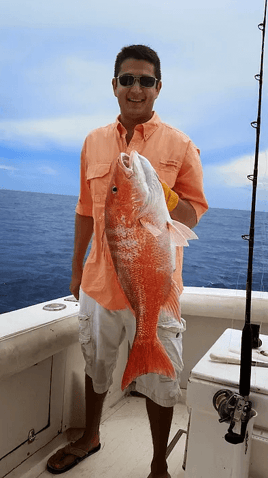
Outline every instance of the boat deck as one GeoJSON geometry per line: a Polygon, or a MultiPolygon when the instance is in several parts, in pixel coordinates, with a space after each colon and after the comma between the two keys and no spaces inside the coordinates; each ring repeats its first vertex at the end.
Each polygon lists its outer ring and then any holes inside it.
{"type": "MultiPolygon", "coordinates": [[[[147,478],[150,472],[150,464],[152,457],[152,445],[150,428],[144,398],[128,396],[121,399],[117,404],[107,409],[103,415],[101,425],[101,440],[102,448],[98,453],[85,460],[62,476],[74,478],[147,478]]],[[[20,466],[20,478],[49,478],[53,476],[46,469],[46,463],[49,456],[57,449],[67,444],[67,437],[61,435],[25,462],[25,471],[20,466]]],[[[183,465],[186,434],[182,433],[178,441],[174,440],[170,447],[176,442],[168,457],[169,472],[173,478],[184,478],[183,465]]],[[[185,404],[179,403],[174,408],[174,413],[169,442],[170,443],[179,430],[187,430],[188,419],[189,415],[185,404]]],[[[68,439],[75,440],[80,430],[72,430],[69,434],[68,439]]],[[[17,478],[16,470],[8,474],[9,478],[17,478]]]]}

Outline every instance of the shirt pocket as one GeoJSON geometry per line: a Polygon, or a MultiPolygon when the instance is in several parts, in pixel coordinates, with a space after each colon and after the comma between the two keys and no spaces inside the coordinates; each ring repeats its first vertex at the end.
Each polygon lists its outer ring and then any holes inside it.
{"type": "Polygon", "coordinates": [[[104,214],[105,202],[107,194],[107,190],[111,179],[111,163],[106,164],[96,164],[90,167],[87,172],[87,180],[89,184],[91,192],[93,203],[93,216],[96,223],[104,224],[104,214]]]}
{"type": "Polygon", "coordinates": [[[97,164],[93,165],[88,168],[87,175],[87,181],[90,187],[93,200],[97,205],[103,204],[104,206],[107,193],[107,189],[111,178],[111,163],[97,164]]]}
{"type": "Polygon", "coordinates": [[[112,260],[109,253],[108,246],[105,234],[105,203],[108,189],[112,175],[111,163],[96,164],[91,167],[87,174],[87,179],[89,183],[93,204],[94,230],[95,235],[93,240],[92,247],[89,258],[89,262],[93,262],[103,254],[107,263],[112,264],[112,260]]]}
{"type": "Polygon", "coordinates": [[[172,159],[163,159],[159,161],[159,165],[155,168],[161,180],[166,182],[171,189],[175,184],[181,167],[181,161],[172,159]]]}

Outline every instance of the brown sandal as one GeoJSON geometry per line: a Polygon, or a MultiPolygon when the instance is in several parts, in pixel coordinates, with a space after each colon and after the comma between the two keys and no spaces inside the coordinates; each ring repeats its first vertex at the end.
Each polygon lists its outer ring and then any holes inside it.
{"type": "Polygon", "coordinates": [[[69,455],[73,455],[77,457],[73,462],[67,465],[62,468],[57,469],[47,463],[47,469],[50,473],[55,474],[60,474],[65,472],[71,469],[86,458],[90,456],[100,450],[101,446],[101,444],[94,448],[88,452],[85,451],[79,448],[73,446],[73,444],[72,443],[67,445],[56,453],[61,452],[61,457],[69,455]]]}

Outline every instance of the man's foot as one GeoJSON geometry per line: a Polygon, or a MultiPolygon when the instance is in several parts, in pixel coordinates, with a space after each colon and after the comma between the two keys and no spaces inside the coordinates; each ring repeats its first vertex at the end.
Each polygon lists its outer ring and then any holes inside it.
{"type": "Polygon", "coordinates": [[[47,463],[47,470],[53,474],[60,474],[65,472],[69,470],[75,466],[81,461],[87,457],[95,453],[100,449],[99,437],[98,435],[92,440],[88,441],[83,437],[59,450],[53,455],[49,459],[47,463]]]}
{"type": "Polygon", "coordinates": [[[155,459],[154,458],[151,464],[151,472],[148,477],[149,478],[171,478],[170,474],[168,472],[168,467],[166,459],[162,460],[158,460],[158,461],[155,459]]]}
{"type": "Polygon", "coordinates": [[[147,477],[150,478],[171,478],[171,476],[168,472],[164,472],[166,473],[159,475],[159,474],[157,475],[153,475],[151,472],[150,475],[147,477]]]}

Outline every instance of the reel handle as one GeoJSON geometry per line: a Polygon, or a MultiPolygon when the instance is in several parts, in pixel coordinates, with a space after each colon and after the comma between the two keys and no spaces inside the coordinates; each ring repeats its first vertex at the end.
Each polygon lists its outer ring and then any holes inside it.
{"type": "Polygon", "coordinates": [[[235,424],[235,422],[231,422],[231,424],[225,436],[225,440],[229,443],[234,444],[239,444],[243,443],[246,435],[247,422],[249,421],[243,421],[245,422],[241,422],[241,433],[239,434],[232,431],[235,424]]]}

